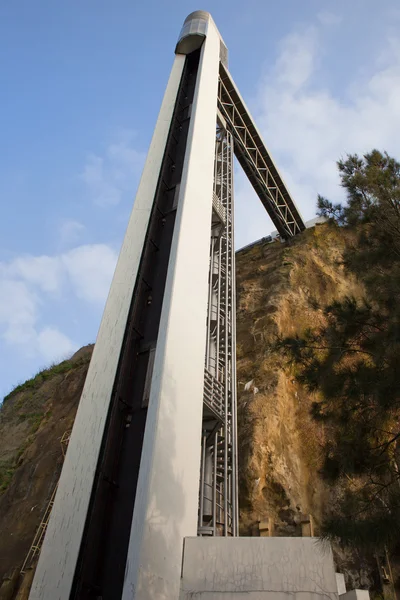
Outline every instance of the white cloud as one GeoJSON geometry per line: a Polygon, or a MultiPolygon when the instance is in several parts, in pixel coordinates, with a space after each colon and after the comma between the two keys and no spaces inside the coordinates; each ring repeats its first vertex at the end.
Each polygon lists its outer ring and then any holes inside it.
{"type": "Polygon", "coordinates": [[[9,276],[13,276],[33,285],[46,292],[57,292],[60,288],[63,274],[60,268],[59,257],[39,256],[34,256],[26,255],[15,259],[6,267],[9,276]]]}
{"type": "Polygon", "coordinates": [[[61,258],[77,297],[92,303],[104,304],[108,293],[117,258],[116,252],[108,246],[103,244],[81,246],[76,248],[63,255],[61,258]]]}
{"type": "Polygon", "coordinates": [[[77,243],[83,234],[86,228],[83,224],[75,220],[71,219],[66,219],[60,224],[59,232],[60,242],[62,246],[69,246],[77,243]]]}
{"type": "Polygon", "coordinates": [[[47,360],[55,360],[66,355],[76,349],[76,344],[56,327],[42,321],[48,321],[47,313],[54,300],[68,293],[69,302],[76,298],[101,309],[106,299],[117,258],[116,252],[104,243],[96,245],[83,245],[56,256],[24,256],[18,257],[8,263],[0,263],[0,337],[5,343],[21,349],[28,356],[39,356],[47,360]]]}
{"type": "Polygon", "coordinates": [[[28,343],[34,334],[34,325],[38,317],[38,300],[34,291],[30,290],[25,282],[8,278],[0,278],[0,330],[4,339],[11,344],[24,344],[28,343]]]}
{"type": "Polygon", "coordinates": [[[306,29],[303,33],[293,34],[287,37],[280,46],[280,54],[275,65],[274,74],[276,84],[288,92],[294,93],[299,89],[308,81],[316,66],[318,39],[317,32],[314,26],[306,29]]]}
{"type": "Polygon", "coordinates": [[[69,356],[77,349],[77,345],[73,343],[70,339],[56,328],[52,327],[45,327],[37,334],[37,346],[40,354],[47,362],[52,361],[57,361],[69,356]]]}
{"type": "Polygon", "coordinates": [[[260,200],[252,188],[250,183],[239,165],[237,171],[235,168],[235,189],[234,196],[235,200],[234,204],[235,208],[235,248],[238,249],[257,239],[259,239],[267,235],[275,228],[260,200]]]}
{"type": "Polygon", "coordinates": [[[133,132],[129,131],[125,131],[120,134],[118,141],[111,143],[107,148],[103,157],[96,154],[90,154],[87,158],[81,177],[87,188],[89,194],[93,202],[98,205],[104,207],[117,205],[121,202],[123,194],[128,192],[132,194],[136,178],[144,163],[145,154],[137,150],[132,146],[132,142],[135,136],[133,132]]]}
{"type": "Polygon", "coordinates": [[[307,28],[285,38],[275,65],[263,78],[258,99],[256,119],[268,146],[272,148],[275,160],[306,219],[315,214],[316,194],[320,193],[334,199],[342,197],[335,161],[347,153],[364,153],[375,147],[398,155],[398,133],[400,125],[400,43],[398,38],[386,38],[385,45],[376,51],[377,63],[370,69],[354,69],[352,73],[352,83],[340,98],[320,84],[318,78],[319,66],[317,58],[323,56],[323,43],[321,33],[317,28],[307,28]]]}
{"type": "Polygon", "coordinates": [[[0,281],[0,334],[5,344],[20,350],[23,356],[30,358],[37,356],[46,363],[63,358],[77,349],[77,345],[64,334],[54,327],[38,327],[38,322],[40,310],[40,299],[33,289],[30,289],[29,285],[23,281],[5,279],[0,281]]]}

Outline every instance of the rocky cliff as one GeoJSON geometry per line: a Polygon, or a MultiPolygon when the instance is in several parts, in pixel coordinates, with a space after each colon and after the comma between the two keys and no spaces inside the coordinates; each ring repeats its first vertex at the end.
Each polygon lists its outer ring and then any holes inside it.
{"type": "MultiPolygon", "coordinates": [[[[329,428],[314,420],[310,415],[311,405],[317,398],[296,381],[296,371],[276,348],[276,338],[293,336],[324,322],[323,307],[347,295],[361,297],[364,293],[361,283],[346,272],[342,264],[342,255],[353,234],[327,223],[308,230],[285,245],[278,242],[258,244],[237,253],[237,348],[240,526],[242,535],[260,535],[260,524],[268,524],[275,536],[299,536],[311,517],[314,534],[318,535],[319,527],[348,482],[333,486],[324,481],[320,474],[323,458],[323,445],[332,433],[329,428]]],[[[345,573],[349,589],[380,586],[375,557],[355,551],[345,551],[338,546],[334,548],[337,568],[345,573]]]]}
{"type": "Polygon", "coordinates": [[[300,522],[298,513],[312,513],[316,527],[322,518],[328,501],[328,491],[321,481],[318,472],[322,458],[320,450],[326,431],[310,417],[311,402],[316,399],[295,381],[295,373],[275,348],[274,343],[279,335],[284,337],[302,333],[323,319],[321,307],[346,294],[358,295],[363,292],[358,282],[348,276],[339,262],[345,245],[344,236],[338,228],[325,225],[308,230],[288,244],[273,243],[256,245],[237,254],[237,359],[240,465],[241,525],[243,534],[249,534],[257,520],[272,517],[277,535],[296,535],[300,522]]]}
{"type": "MultiPolygon", "coordinates": [[[[65,447],[75,416],[92,351],[92,346],[85,346],[70,359],[43,371],[34,378],[17,387],[4,401],[0,413],[0,599],[7,600],[15,597],[13,589],[20,578],[19,573],[30,548],[59,478],[65,447]]],[[[24,595],[21,590],[20,599],[27,598],[27,589],[24,595]]],[[[35,564],[35,557],[29,561],[29,567],[35,564]]]]}
{"type": "MultiPolygon", "coordinates": [[[[296,536],[300,534],[310,514],[315,533],[341,489],[330,487],[319,475],[322,458],[322,444],[331,433],[310,417],[310,409],[314,397],[296,382],[293,367],[284,360],[274,346],[277,336],[299,334],[323,320],[322,307],[336,298],[351,294],[357,297],[364,293],[361,284],[346,273],[340,262],[349,234],[327,223],[308,230],[289,243],[276,242],[253,245],[237,254],[237,348],[240,503],[241,535],[260,535],[260,523],[267,522],[274,535],[296,536]]],[[[55,487],[63,460],[62,437],[71,429],[93,347],[87,345],[69,360],[45,371],[16,389],[5,400],[0,413],[0,578],[8,577],[0,591],[0,599],[16,597],[10,591],[22,565],[55,487]]],[[[336,557],[352,588],[374,585],[374,558],[336,548],[336,557]]],[[[25,599],[27,592],[21,592],[18,598],[25,599]]]]}

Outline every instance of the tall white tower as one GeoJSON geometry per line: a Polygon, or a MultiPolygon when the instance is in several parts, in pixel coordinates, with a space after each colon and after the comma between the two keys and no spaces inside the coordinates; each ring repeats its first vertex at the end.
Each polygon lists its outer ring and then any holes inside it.
{"type": "Polygon", "coordinates": [[[174,61],[96,341],[29,600],[99,599],[104,600],[170,600],[178,598],[185,536],[236,536],[238,532],[235,354],[235,265],[233,231],[233,158],[235,154],[282,237],[287,238],[304,230],[303,221],[228,71],[226,47],[209,13],[197,11],[186,19],[176,47],[174,61]]]}

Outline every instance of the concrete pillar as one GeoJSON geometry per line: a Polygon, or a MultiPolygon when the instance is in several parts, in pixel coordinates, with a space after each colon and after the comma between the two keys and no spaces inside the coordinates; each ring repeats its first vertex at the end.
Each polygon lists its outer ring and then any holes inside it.
{"type": "Polygon", "coordinates": [[[258,525],[259,533],[260,537],[273,537],[274,535],[274,522],[273,520],[270,516],[268,519],[260,521],[258,525]]]}
{"type": "Polygon", "coordinates": [[[361,590],[357,589],[345,593],[339,596],[339,600],[369,600],[370,598],[369,591],[367,590],[361,590]]]}
{"type": "MultiPolygon", "coordinates": [[[[102,440],[132,297],[166,143],[186,56],[176,55],[151,143],[108,297],[77,413],[55,499],[30,594],[30,600],[69,600],[70,593],[79,552],[102,440]]],[[[170,380],[169,387],[174,384],[170,380]]]]}
{"type": "Polygon", "coordinates": [[[314,528],[313,519],[311,514],[302,514],[300,520],[302,532],[302,537],[314,537],[314,528]]]}
{"type": "Polygon", "coordinates": [[[339,595],[345,594],[346,593],[346,589],[345,580],[344,574],[340,573],[336,573],[336,577],[338,592],[339,595]]]}
{"type": "Polygon", "coordinates": [[[178,597],[179,591],[184,537],[197,535],[197,521],[200,465],[206,323],[208,292],[209,250],[213,189],[214,159],[220,42],[218,31],[210,18],[205,40],[202,45],[176,217],[158,338],[130,539],[122,600],[172,600],[178,597]]]}

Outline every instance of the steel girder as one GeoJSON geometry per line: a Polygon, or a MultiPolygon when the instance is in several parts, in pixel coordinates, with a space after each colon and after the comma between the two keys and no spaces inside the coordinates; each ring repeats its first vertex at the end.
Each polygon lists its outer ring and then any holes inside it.
{"type": "Polygon", "coordinates": [[[261,137],[245,104],[228,71],[221,63],[220,70],[218,93],[218,107],[235,139],[235,154],[281,236],[285,239],[292,237],[305,229],[305,225],[299,212],[261,137]]]}

